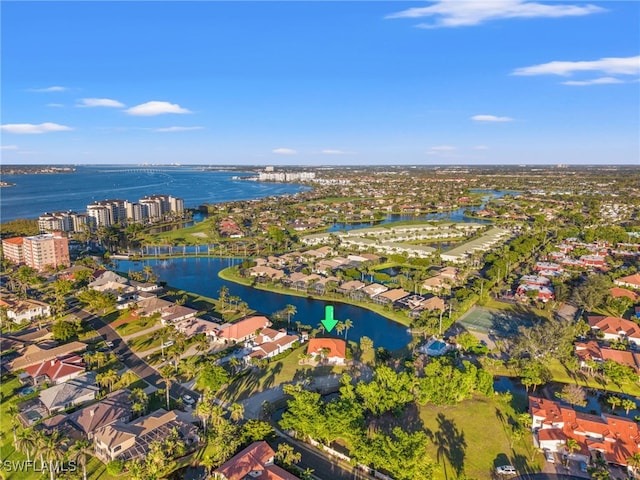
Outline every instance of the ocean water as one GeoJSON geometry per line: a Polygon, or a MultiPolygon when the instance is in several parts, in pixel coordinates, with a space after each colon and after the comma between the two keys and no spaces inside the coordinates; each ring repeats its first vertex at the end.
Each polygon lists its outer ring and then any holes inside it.
{"type": "Polygon", "coordinates": [[[104,199],[122,199],[137,201],[146,195],[167,194],[184,199],[186,207],[196,207],[200,204],[252,199],[276,195],[293,194],[310,188],[294,184],[272,183],[232,180],[233,176],[252,175],[247,173],[216,171],[203,171],[193,166],[136,167],[123,165],[102,166],[78,166],[75,173],[57,174],[3,175],[2,180],[17,186],[0,188],[0,223],[20,218],[35,218],[46,212],[72,210],[85,213],[87,204],[104,199]]]}

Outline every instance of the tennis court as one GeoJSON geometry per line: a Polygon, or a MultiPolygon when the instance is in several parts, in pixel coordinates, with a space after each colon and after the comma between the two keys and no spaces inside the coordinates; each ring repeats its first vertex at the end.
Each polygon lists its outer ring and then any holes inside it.
{"type": "Polygon", "coordinates": [[[534,324],[531,319],[521,315],[506,311],[483,309],[485,308],[472,307],[458,322],[468,329],[485,333],[494,333],[501,336],[510,336],[516,334],[518,326],[530,326],[534,324]]]}

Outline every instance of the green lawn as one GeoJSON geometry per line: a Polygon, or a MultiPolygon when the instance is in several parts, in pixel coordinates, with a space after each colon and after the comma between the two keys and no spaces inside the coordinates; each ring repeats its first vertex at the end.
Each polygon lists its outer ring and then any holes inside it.
{"type": "Polygon", "coordinates": [[[267,368],[251,372],[236,379],[227,387],[221,392],[220,396],[224,401],[235,402],[244,399],[256,393],[283,383],[291,382],[295,379],[299,379],[306,378],[310,376],[321,376],[333,373],[341,373],[345,371],[346,367],[333,367],[329,366],[315,367],[299,365],[299,354],[304,353],[307,345],[303,345],[284,358],[268,364],[267,368]]]}
{"type": "Polygon", "coordinates": [[[160,347],[161,343],[161,339],[159,338],[154,339],[152,334],[156,332],[152,332],[151,334],[142,335],[129,340],[128,343],[129,347],[135,352],[143,352],[151,349],[156,347],[160,347]]]}
{"type": "MultiPolygon", "coordinates": [[[[486,479],[491,478],[496,466],[507,464],[514,465],[521,474],[540,471],[543,461],[542,456],[535,451],[530,433],[523,438],[513,442],[509,433],[511,428],[509,423],[518,413],[511,404],[504,404],[498,396],[492,397],[479,396],[472,400],[468,400],[454,406],[439,407],[430,405],[419,407],[419,415],[431,440],[428,449],[428,453],[432,459],[437,460],[441,467],[436,476],[436,480],[444,480],[458,478],[471,478],[486,479]]],[[[515,399],[511,403],[521,403],[515,399]]]]}
{"type": "Polygon", "coordinates": [[[148,329],[156,325],[159,320],[159,317],[141,317],[127,322],[117,326],[115,329],[120,336],[125,336],[140,332],[148,329]]]}

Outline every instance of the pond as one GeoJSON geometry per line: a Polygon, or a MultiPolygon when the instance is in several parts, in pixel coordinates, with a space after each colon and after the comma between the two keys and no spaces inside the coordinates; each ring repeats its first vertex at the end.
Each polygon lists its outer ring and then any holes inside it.
{"type": "Polygon", "coordinates": [[[295,305],[297,312],[291,320],[316,327],[324,316],[324,306],[332,303],[335,307],[335,318],[343,321],[350,318],[354,326],[346,332],[348,340],[358,341],[363,335],[372,339],[375,347],[383,347],[390,350],[401,349],[411,341],[411,336],[406,327],[373,312],[355,306],[281,294],[264,291],[226,281],[218,277],[218,272],[227,267],[239,263],[240,259],[202,258],[178,258],[167,260],[149,260],[139,261],[119,260],[114,262],[117,270],[126,273],[130,271],[140,271],[148,264],[161,279],[171,286],[212,298],[218,298],[220,287],[225,286],[229,289],[229,295],[239,297],[253,309],[260,313],[269,315],[284,308],[288,304],[295,305]]]}

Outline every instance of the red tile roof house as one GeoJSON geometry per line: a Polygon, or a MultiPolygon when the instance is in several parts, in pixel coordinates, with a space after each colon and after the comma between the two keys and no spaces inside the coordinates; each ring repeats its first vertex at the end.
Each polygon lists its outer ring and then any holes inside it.
{"type": "Polygon", "coordinates": [[[224,343],[238,343],[255,337],[261,329],[271,326],[271,323],[267,317],[263,316],[252,316],[241,320],[232,324],[224,324],[218,329],[217,334],[218,338],[224,341],[224,343]]]}
{"type": "Polygon", "coordinates": [[[329,364],[344,365],[346,358],[346,343],[343,339],[329,338],[315,338],[308,341],[307,354],[312,356],[314,358],[322,357],[318,363],[329,364]]]}
{"type": "Polygon", "coordinates": [[[624,288],[614,287],[609,290],[609,294],[614,298],[619,298],[624,297],[629,298],[633,303],[637,302],[640,297],[639,295],[632,291],[624,288]]]}
{"type": "Polygon", "coordinates": [[[297,477],[274,464],[275,451],[264,441],[255,442],[241,451],[214,471],[214,478],[218,478],[221,480],[239,480],[252,479],[275,480],[299,480],[297,477]]]}
{"type": "Polygon", "coordinates": [[[600,416],[586,414],[578,412],[555,401],[529,396],[529,411],[532,416],[532,429],[534,433],[534,443],[538,447],[556,452],[568,453],[565,446],[568,439],[575,439],[581,449],[569,455],[572,459],[588,461],[595,452],[599,452],[607,462],[627,467],[627,460],[640,450],[640,431],[637,423],[627,418],[604,414],[600,416]]]}
{"type": "Polygon", "coordinates": [[[627,276],[614,280],[614,284],[619,285],[617,286],[627,287],[635,289],[640,289],[640,274],[632,274],[634,275],[627,276]]]}
{"type": "Polygon", "coordinates": [[[25,373],[32,377],[35,385],[42,383],[56,384],[63,383],[68,380],[78,377],[85,372],[85,364],[81,356],[71,354],[67,356],[45,361],[25,368],[25,373]]]}
{"type": "Polygon", "coordinates": [[[640,346],[640,326],[633,322],[625,319],[616,317],[594,316],[590,316],[587,318],[592,330],[602,332],[604,339],[617,341],[626,339],[638,346],[640,346]]]}
{"type": "Polygon", "coordinates": [[[640,376],[640,354],[629,350],[624,351],[605,347],[601,347],[594,341],[590,341],[585,343],[575,343],[575,353],[580,362],[580,366],[584,368],[589,366],[588,361],[591,360],[600,363],[610,360],[623,365],[630,367],[640,376]]]}

